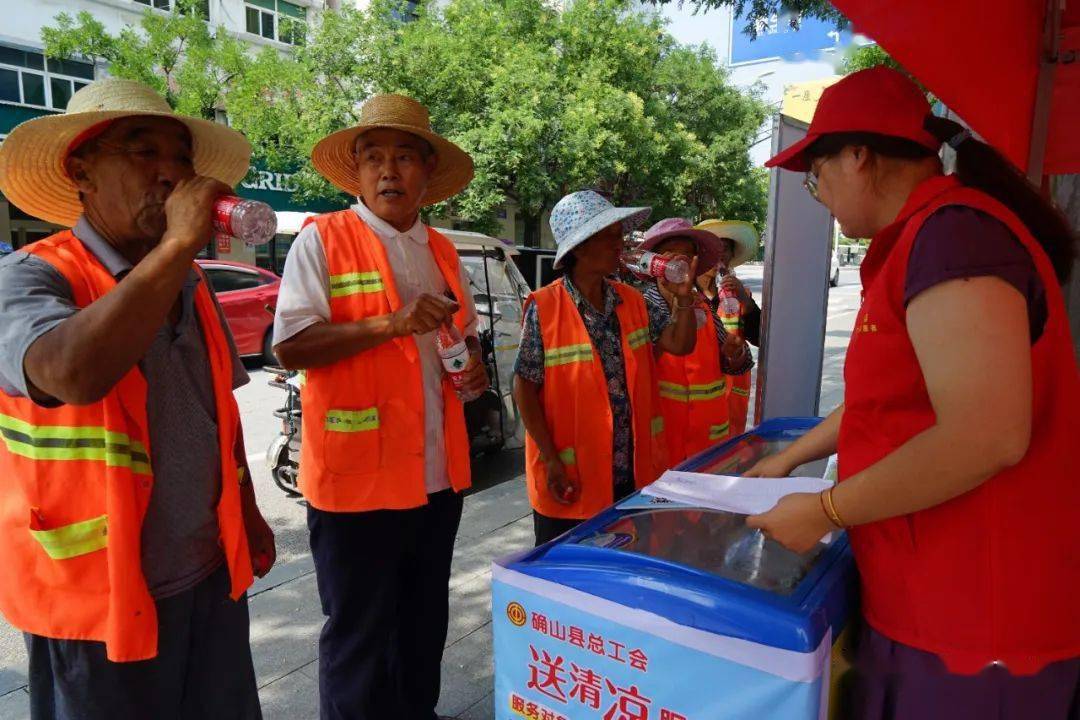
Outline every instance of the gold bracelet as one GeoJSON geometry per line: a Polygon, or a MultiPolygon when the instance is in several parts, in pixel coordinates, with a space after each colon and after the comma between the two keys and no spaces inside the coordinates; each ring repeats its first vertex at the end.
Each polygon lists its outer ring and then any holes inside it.
{"type": "Polygon", "coordinates": [[[830,518],[838,528],[844,528],[847,526],[839,515],[834,502],[833,496],[833,492],[835,489],[835,485],[826,491],[826,498],[831,517],[830,518]]]}
{"type": "Polygon", "coordinates": [[[825,495],[827,491],[824,490],[819,493],[819,498],[822,510],[828,519],[829,523],[840,529],[836,524],[829,511],[826,505],[825,495]]]}

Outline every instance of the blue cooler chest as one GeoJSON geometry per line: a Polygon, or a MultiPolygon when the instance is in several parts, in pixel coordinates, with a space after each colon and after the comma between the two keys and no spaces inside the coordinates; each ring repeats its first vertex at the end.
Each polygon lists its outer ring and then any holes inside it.
{"type": "MultiPolygon", "coordinates": [[[[495,662],[494,708],[496,720],[816,720],[826,718],[831,647],[856,603],[854,562],[844,533],[801,557],[746,527],[744,515],[667,502],[639,492],[545,546],[496,561],[493,566],[492,603],[495,662]]],[[[685,461],[678,470],[738,476],[759,459],[788,445],[816,424],[818,419],[777,419],[685,461]]],[[[797,469],[796,475],[822,475],[824,462],[797,469]]]]}

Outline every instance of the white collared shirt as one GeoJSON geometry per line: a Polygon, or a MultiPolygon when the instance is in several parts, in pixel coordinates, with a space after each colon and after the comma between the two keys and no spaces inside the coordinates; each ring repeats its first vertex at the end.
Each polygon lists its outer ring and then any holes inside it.
{"type": "MultiPolygon", "coordinates": [[[[297,236],[288,252],[276,306],[273,343],[279,344],[315,323],[330,321],[329,274],[321,237],[315,223],[309,223],[297,236]]],[[[424,293],[440,295],[449,288],[428,245],[427,229],[419,219],[408,231],[400,232],[377,216],[361,202],[352,208],[371,229],[384,246],[402,305],[406,305],[424,293]]],[[[429,494],[450,488],[443,431],[442,366],[435,346],[434,333],[414,337],[418,347],[422,371],[425,413],[425,486],[429,494]]],[[[466,321],[466,334],[476,336],[477,318],[472,294],[467,291],[458,300],[466,321]]],[[[461,286],[466,289],[470,287],[468,276],[461,267],[461,286]]]]}

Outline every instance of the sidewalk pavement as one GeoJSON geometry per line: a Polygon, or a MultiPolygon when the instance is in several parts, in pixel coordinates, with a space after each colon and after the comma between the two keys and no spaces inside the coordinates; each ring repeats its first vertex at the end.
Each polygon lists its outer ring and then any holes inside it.
{"type": "MultiPolygon", "coordinates": [[[[438,713],[464,720],[492,720],[493,667],[490,602],[490,564],[493,559],[530,546],[534,535],[523,475],[467,497],[456,545],[450,589],[450,624],[444,656],[442,693],[438,713]]],[[[318,718],[317,642],[323,619],[317,593],[314,568],[310,555],[303,555],[280,564],[253,586],[250,596],[251,642],[265,720],[305,720],[318,718]]],[[[29,720],[25,654],[19,635],[7,627],[0,643],[0,720],[29,720]]]]}

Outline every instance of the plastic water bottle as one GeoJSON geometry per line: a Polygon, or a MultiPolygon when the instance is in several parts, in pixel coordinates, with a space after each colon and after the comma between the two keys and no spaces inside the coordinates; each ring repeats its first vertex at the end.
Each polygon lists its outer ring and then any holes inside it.
{"type": "Polygon", "coordinates": [[[462,394],[465,381],[465,370],[470,360],[470,354],[467,344],[458,329],[451,323],[443,323],[436,332],[436,347],[445,371],[452,385],[463,401],[475,399],[473,395],[466,396],[462,394]]]}
{"type": "Polygon", "coordinates": [[[230,195],[219,197],[215,202],[213,224],[218,233],[239,239],[249,246],[258,246],[268,243],[277,232],[277,215],[270,206],[261,202],[230,195]]]}
{"type": "MultiPolygon", "coordinates": [[[[725,330],[737,338],[741,337],[741,303],[736,293],[721,284],[718,290],[719,304],[718,312],[725,330]]],[[[717,274],[719,278],[724,278],[732,272],[725,267],[721,266],[717,274]]]]}
{"type": "Polygon", "coordinates": [[[649,251],[637,249],[627,252],[623,257],[623,262],[628,269],[639,274],[658,278],[662,278],[671,283],[683,283],[689,280],[690,263],[682,257],[668,258],[649,251]]]}
{"type": "Polygon", "coordinates": [[[695,313],[696,325],[699,329],[705,326],[708,321],[709,314],[706,310],[699,306],[695,308],[695,313]]]}

